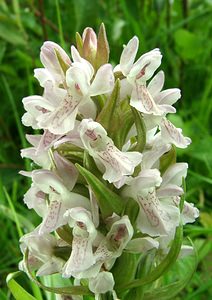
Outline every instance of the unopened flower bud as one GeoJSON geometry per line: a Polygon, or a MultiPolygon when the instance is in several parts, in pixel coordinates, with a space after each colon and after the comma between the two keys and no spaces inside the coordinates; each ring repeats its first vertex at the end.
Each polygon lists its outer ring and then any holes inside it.
{"type": "Polygon", "coordinates": [[[88,60],[91,64],[93,64],[96,56],[97,48],[97,38],[96,34],[92,28],[88,27],[84,30],[83,34],[82,39],[83,37],[83,57],[88,60]]]}

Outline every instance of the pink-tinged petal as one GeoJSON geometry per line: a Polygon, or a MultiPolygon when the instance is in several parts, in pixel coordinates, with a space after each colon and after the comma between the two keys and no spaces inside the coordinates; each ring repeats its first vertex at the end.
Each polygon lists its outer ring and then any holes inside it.
{"type": "Polygon", "coordinates": [[[162,104],[164,105],[157,105],[158,109],[163,112],[163,116],[164,116],[168,113],[176,113],[176,109],[170,105],[162,104]]]}
{"type": "Polygon", "coordinates": [[[163,111],[159,109],[159,108],[155,103],[153,99],[148,91],[148,89],[143,85],[136,84],[133,88],[133,89],[130,101],[130,105],[134,107],[139,111],[146,114],[161,115],[163,114],[163,111]]]}
{"type": "Polygon", "coordinates": [[[54,134],[62,135],[67,133],[74,128],[75,121],[78,110],[79,101],[74,99],[71,95],[68,94],[64,100],[58,108],[53,112],[47,116],[41,116],[38,118],[39,126],[42,128],[47,129],[54,134]]]}
{"type": "Polygon", "coordinates": [[[93,81],[91,85],[89,90],[89,94],[92,96],[94,96],[111,92],[114,86],[114,77],[112,69],[112,66],[109,64],[105,64],[99,68],[93,81]]]}
{"type": "Polygon", "coordinates": [[[44,217],[47,211],[47,206],[46,202],[45,197],[46,194],[39,190],[40,189],[33,185],[32,185],[29,190],[25,193],[24,198],[24,202],[27,206],[30,209],[34,209],[39,216],[44,217]]]}
{"type": "Polygon", "coordinates": [[[53,191],[56,192],[61,195],[64,194],[66,194],[68,190],[65,187],[62,182],[62,181],[59,176],[48,170],[45,170],[41,169],[43,170],[38,170],[32,171],[32,179],[33,181],[40,189],[42,191],[45,193],[49,194],[53,191]]]}
{"type": "Polygon", "coordinates": [[[141,171],[137,177],[133,177],[129,178],[128,179],[126,182],[127,185],[122,192],[124,196],[128,196],[131,197],[136,198],[136,195],[141,193],[144,190],[154,187],[158,186],[161,184],[162,180],[160,173],[157,169],[153,169],[145,170],[145,169],[141,171]]]}
{"type": "Polygon", "coordinates": [[[145,193],[137,195],[137,201],[140,206],[140,211],[137,220],[137,226],[141,231],[142,233],[146,233],[152,236],[169,235],[169,233],[173,231],[179,225],[180,217],[180,213],[178,208],[173,205],[163,204],[156,196],[154,189],[147,192],[149,193],[145,193]]]}
{"type": "Polygon", "coordinates": [[[49,101],[54,108],[57,108],[66,96],[67,95],[67,91],[65,89],[57,87],[53,82],[49,81],[47,81],[44,86],[44,92],[43,97],[49,101]]]}
{"type": "Polygon", "coordinates": [[[161,104],[172,105],[181,97],[181,93],[180,89],[174,88],[170,89],[168,89],[161,92],[155,97],[155,101],[157,104],[161,104]]]}
{"type": "Polygon", "coordinates": [[[176,196],[182,195],[184,192],[182,188],[174,184],[168,184],[164,186],[161,186],[157,191],[157,197],[160,198],[164,198],[176,196]]]}
{"type": "Polygon", "coordinates": [[[107,241],[112,244],[112,246],[114,249],[113,257],[119,257],[122,253],[123,250],[127,245],[132,238],[134,231],[129,219],[127,215],[125,215],[117,221],[112,224],[111,228],[106,237],[107,241]]]}
{"type": "Polygon", "coordinates": [[[55,199],[51,201],[50,202],[47,213],[44,218],[41,224],[40,223],[39,234],[41,235],[45,233],[49,233],[55,230],[59,227],[64,225],[67,223],[65,219],[64,220],[63,215],[65,212],[65,208],[62,203],[61,199],[56,200],[56,197],[54,197],[55,199]]]}
{"type": "Polygon", "coordinates": [[[171,143],[180,148],[185,148],[191,143],[191,139],[182,135],[182,129],[178,128],[175,127],[170,121],[165,118],[163,118],[160,125],[161,127],[161,135],[163,142],[171,143]]]}
{"type": "Polygon", "coordinates": [[[71,256],[70,257],[66,263],[63,270],[63,277],[68,278],[72,276],[74,274],[77,278],[76,273],[86,270],[90,267],[95,263],[95,259],[93,253],[92,246],[92,242],[87,238],[79,237],[75,236],[73,239],[71,256]]]}
{"type": "Polygon", "coordinates": [[[126,78],[125,78],[121,80],[120,83],[121,87],[120,85],[120,99],[125,99],[131,95],[132,91],[132,85],[128,82],[126,78]]]}
{"type": "Polygon", "coordinates": [[[123,74],[126,76],[128,75],[132,67],[138,50],[139,42],[138,38],[135,35],[128,43],[124,48],[120,59],[120,68],[123,74]]]}
{"type": "Polygon", "coordinates": [[[48,81],[52,82],[56,82],[55,81],[51,73],[47,69],[43,68],[36,68],[38,69],[34,69],[34,76],[39,82],[41,87],[44,87],[46,82],[48,81]]]}
{"type": "Polygon", "coordinates": [[[26,134],[26,138],[29,143],[35,147],[37,147],[39,144],[42,137],[42,135],[32,135],[26,134]]]}
{"type": "Polygon", "coordinates": [[[80,136],[83,143],[84,147],[94,159],[100,171],[104,172],[103,177],[106,180],[110,182],[116,182],[122,179],[123,175],[130,175],[133,173],[135,166],[141,162],[142,158],[142,154],[135,152],[123,152],[116,148],[113,142],[107,135],[107,133],[103,127],[98,123],[90,119],[84,119],[81,123],[79,127],[80,136]]]}
{"type": "Polygon", "coordinates": [[[71,52],[73,60],[75,64],[78,63],[82,64],[86,70],[86,72],[87,72],[90,79],[92,78],[94,74],[94,70],[92,66],[88,61],[81,57],[77,49],[73,46],[71,46],[71,52]]]}
{"type": "Polygon", "coordinates": [[[79,106],[79,113],[83,115],[84,118],[90,118],[94,119],[96,118],[97,110],[95,103],[90,99],[92,98],[86,97],[87,98],[83,99],[79,106]]]}
{"type": "Polygon", "coordinates": [[[181,186],[183,177],[186,178],[187,174],[188,164],[186,163],[176,163],[172,165],[166,170],[166,171],[163,176],[163,181],[161,186],[165,186],[168,184],[174,184],[178,186],[181,186]]]}
{"type": "Polygon", "coordinates": [[[75,63],[74,66],[71,67],[67,70],[66,75],[66,81],[70,91],[73,95],[83,96],[87,95],[89,90],[91,77],[90,76],[88,72],[86,72],[86,70],[85,65],[79,63],[75,63]]]}
{"type": "Polygon", "coordinates": [[[189,203],[186,201],[185,200],[183,209],[182,214],[182,220],[184,225],[188,223],[192,223],[195,222],[196,218],[200,217],[199,216],[199,210],[195,207],[193,203],[189,203]]]}
{"type": "Polygon", "coordinates": [[[40,267],[36,273],[36,276],[44,276],[53,274],[58,273],[60,273],[62,269],[64,264],[64,260],[60,258],[56,257],[53,257],[53,258],[46,262],[40,267]]]}
{"type": "Polygon", "coordinates": [[[129,80],[134,82],[135,80],[139,83],[142,84],[146,82],[149,78],[151,78],[154,73],[161,63],[162,56],[159,49],[158,50],[157,48],[153,50],[147,53],[146,53],[139,58],[133,66],[128,76],[129,80]]]}
{"type": "Polygon", "coordinates": [[[43,115],[48,112],[54,110],[54,106],[47,100],[44,97],[35,95],[35,96],[24,97],[22,101],[25,109],[27,111],[22,118],[22,121],[25,126],[31,126],[34,128],[39,128],[39,126],[37,124],[37,118],[41,115],[43,115]]]}
{"type": "MultiPolygon", "coordinates": [[[[190,203],[186,201],[184,201],[184,204],[183,209],[181,214],[182,218],[183,225],[188,224],[186,223],[191,223],[195,222],[196,218],[200,217],[199,216],[199,210],[195,207],[193,203],[190,203]]],[[[172,197],[173,204],[179,207],[180,201],[180,197],[172,197]]]]}
{"type": "Polygon", "coordinates": [[[71,64],[71,60],[70,59],[66,53],[59,45],[55,43],[50,41],[46,41],[41,48],[40,57],[42,63],[47,70],[51,73],[54,78],[56,82],[60,83],[63,82],[64,78],[64,74],[60,64],[57,57],[55,50],[59,52],[61,58],[67,66],[71,64]]]}
{"type": "Polygon", "coordinates": [[[78,177],[78,172],[74,164],[66,159],[60,155],[59,155],[57,151],[54,151],[53,156],[54,154],[54,159],[56,166],[57,169],[56,170],[57,174],[62,178],[64,185],[71,191],[75,185],[76,182],[78,177]]]}
{"type": "Polygon", "coordinates": [[[41,152],[42,153],[37,153],[37,149],[33,147],[29,147],[31,148],[26,148],[21,150],[21,157],[25,158],[29,158],[35,162],[38,165],[46,169],[49,169],[51,165],[51,162],[47,151],[41,152]]]}
{"type": "Polygon", "coordinates": [[[138,238],[131,240],[128,244],[126,248],[126,252],[127,251],[131,253],[144,253],[153,248],[154,248],[158,249],[159,245],[158,241],[155,240],[150,237],[146,237],[142,238],[138,238]]]}
{"type": "MultiPolygon", "coordinates": [[[[153,98],[154,97],[161,91],[163,87],[165,78],[164,73],[163,71],[159,71],[153,78],[148,85],[148,90],[150,94],[151,94],[153,98]]],[[[156,99],[154,98],[155,102],[157,103],[156,99]]]]}
{"type": "Polygon", "coordinates": [[[48,130],[44,130],[44,134],[43,134],[37,147],[36,152],[38,154],[40,154],[45,151],[48,151],[49,148],[53,146],[55,142],[63,136],[64,135],[56,135],[52,133],[48,130]]]}
{"type": "Polygon", "coordinates": [[[169,151],[171,147],[170,145],[163,145],[156,148],[154,148],[143,153],[142,168],[144,169],[148,169],[153,168],[155,164],[158,165],[154,167],[159,167],[159,160],[163,154],[169,151]]]}

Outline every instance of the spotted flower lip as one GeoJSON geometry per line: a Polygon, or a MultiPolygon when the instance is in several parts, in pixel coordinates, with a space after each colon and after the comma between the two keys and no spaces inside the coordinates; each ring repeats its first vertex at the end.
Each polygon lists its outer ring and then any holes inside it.
{"type": "Polygon", "coordinates": [[[114,144],[112,140],[107,135],[107,133],[103,127],[99,123],[95,122],[91,119],[84,119],[81,123],[79,127],[80,136],[82,141],[85,148],[94,159],[96,162],[100,170],[104,172],[103,178],[111,182],[117,182],[121,180],[123,176],[130,175],[134,172],[134,168],[140,163],[142,159],[142,155],[137,152],[123,152],[118,149],[114,144]]]}

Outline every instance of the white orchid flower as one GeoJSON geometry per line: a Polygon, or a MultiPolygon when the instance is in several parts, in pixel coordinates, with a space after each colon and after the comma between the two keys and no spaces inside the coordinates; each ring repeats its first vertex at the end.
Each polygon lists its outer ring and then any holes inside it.
{"type": "Polygon", "coordinates": [[[114,144],[111,138],[107,137],[107,133],[103,127],[99,123],[95,122],[91,119],[84,119],[81,123],[79,127],[80,136],[83,143],[84,147],[94,159],[99,169],[104,173],[103,178],[111,182],[117,182],[121,180],[125,175],[130,175],[134,172],[134,168],[141,162],[142,158],[142,154],[135,152],[123,152],[118,149],[114,144]]]}
{"type": "MultiPolygon", "coordinates": [[[[46,170],[36,170],[31,172],[31,176],[33,182],[31,187],[25,195],[24,200],[28,207],[36,210],[43,219],[42,223],[40,225],[39,230],[39,234],[49,233],[66,224],[67,224],[67,220],[63,217],[66,211],[71,208],[79,205],[88,209],[90,208],[89,202],[87,198],[78,194],[69,191],[64,182],[62,178],[50,171],[46,170]]],[[[70,179],[70,181],[74,181],[68,185],[73,186],[76,181],[76,177],[70,179]]],[[[21,172],[21,174],[25,175],[25,172],[21,172]]]]}
{"type": "Polygon", "coordinates": [[[52,147],[54,147],[55,143],[63,136],[59,135],[55,135],[48,131],[49,130],[44,130],[44,133],[41,135],[26,135],[27,140],[33,147],[26,148],[21,150],[21,156],[24,157],[29,158],[35,162],[38,165],[44,168],[45,169],[49,169],[51,165],[51,162],[49,157],[48,150],[52,147]]]}
{"type": "MultiPolygon", "coordinates": [[[[40,235],[38,234],[39,228],[37,228],[32,232],[28,233],[21,237],[20,241],[21,245],[21,249],[23,253],[24,253],[28,247],[29,253],[28,257],[29,257],[28,264],[29,262],[30,267],[37,270],[36,275],[39,276],[49,275],[57,272],[61,273],[63,266],[65,262],[64,260],[54,255],[54,247],[58,246],[58,242],[56,238],[52,235],[48,234],[40,235]]],[[[25,272],[26,268],[23,260],[19,264],[19,268],[25,272]]]]}

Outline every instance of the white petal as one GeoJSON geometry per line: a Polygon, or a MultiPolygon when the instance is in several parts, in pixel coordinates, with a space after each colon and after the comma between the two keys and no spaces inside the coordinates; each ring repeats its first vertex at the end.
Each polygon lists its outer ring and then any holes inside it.
{"type": "Polygon", "coordinates": [[[54,156],[54,160],[57,168],[56,171],[58,175],[62,178],[64,185],[71,191],[75,185],[76,182],[78,177],[78,172],[76,168],[73,163],[63,157],[56,151],[55,150],[53,154],[54,156]]]}
{"type": "Polygon", "coordinates": [[[25,193],[24,198],[24,202],[27,206],[30,209],[34,209],[39,216],[44,217],[47,211],[47,207],[45,197],[45,193],[44,193],[38,189],[39,188],[33,185],[32,185],[29,190],[25,193]]]}
{"type": "Polygon", "coordinates": [[[92,78],[94,74],[94,70],[92,66],[88,61],[81,57],[77,49],[73,46],[71,46],[71,51],[72,57],[74,61],[74,63],[80,63],[84,65],[89,74],[89,78],[92,78]]]}
{"type": "Polygon", "coordinates": [[[112,140],[107,136],[107,132],[105,130],[100,124],[89,119],[84,119],[81,123],[79,128],[80,136],[85,148],[94,159],[99,169],[104,172],[103,178],[111,182],[116,182],[122,179],[122,176],[127,175],[131,175],[134,171],[135,166],[141,162],[142,156],[140,153],[136,152],[131,153],[129,152],[122,152],[114,145],[112,140]]]}
{"type": "Polygon", "coordinates": [[[189,203],[186,201],[185,200],[183,209],[182,214],[183,225],[184,224],[191,223],[195,222],[196,218],[200,217],[199,216],[199,210],[195,207],[193,203],[189,203]]]}
{"type": "Polygon", "coordinates": [[[115,282],[112,273],[103,271],[99,273],[95,278],[91,278],[89,281],[89,288],[93,293],[98,294],[103,294],[109,291],[112,291],[115,284],[115,282]]]}
{"type": "Polygon", "coordinates": [[[64,209],[61,199],[57,196],[59,195],[55,195],[53,200],[50,201],[50,204],[48,208],[48,211],[40,226],[39,233],[41,235],[45,233],[49,233],[66,224],[66,220],[63,217],[64,212],[65,214],[65,207],[64,209]]]}
{"type": "Polygon", "coordinates": [[[168,89],[161,92],[155,97],[155,102],[158,104],[163,104],[172,105],[181,97],[181,93],[180,89],[174,88],[172,89],[168,89]]]}
{"type": "Polygon", "coordinates": [[[141,253],[146,252],[151,249],[154,248],[158,249],[159,245],[158,241],[149,237],[145,237],[143,238],[138,238],[131,240],[128,244],[126,248],[127,251],[131,253],[141,253]]]}
{"type": "Polygon", "coordinates": [[[33,181],[43,192],[48,194],[52,192],[52,191],[56,191],[59,194],[66,194],[68,191],[63,184],[61,179],[57,175],[52,172],[48,170],[34,170],[36,171],[32,171],[32,179],[33,181]]]}
{"type": "Polygon", "coordinates": [[[131,96],[130,103],[130,105],[136,108],[137,110],[146,114],[161,115],[163,115],[163,111],[159,109],[159,108],[156,104],[148,91],[148,89],[143,85],[136,84],[133,89],[131,96]]]}
{"type": "Polygon", "coordinates": [[[79,101],[75,99],[70,95],[67,95],[63,102],[61,104],[55,111],[51,113],[46,116],[40,116],[38,119],[39,124],[42,128],[47,129],[51,132],[58,135],[67,133],[74,128],[75,121],[78,110],[79,101]]]}
{"type": "Polygon", "coordinates": [[[87,238],[79,237],[75,236],[73,239],[72,246],[72,250],[71,255],[64,267],[63,273],[63,277],[71,277],[73,273],[77,272],[77,273],[85,270],[92,266],[95,262],[95,260],[93,254],[92,245],[92,241],[87,238]]]}
{"type": "Polygon", "coordinates": [[[121,55],[120,62],[120,68],[122,72],[126,77],[130,71],[132,67],[138,50],[139,42],[138,38],[135,36],[128,42],[127,46],[125,46],[123,51],[121,55]]]}
{"type": "Polygon", "coordinates": [[[112,69],[112,66],[109,64],[105,64],[99,68],[93,81],[90,88],[89,93],[92,96],[94,96],[111,92],[114,86],[114,77],[112,69]]]}
{"type": "Polygon", "coordinates": [[[170,150],[170,145],[162,145],[162,146],[155,148],[151,149],[153,150],[145,151],[143,154],[142,167],[145,169],[149,169],[154,167],[154,165],[158,163],[159,165],[159,160],[162,156],[162,155],[170,150]]]}
{"type": "Polygon", "coordinates": [[[68,69],[66,73],[66,80],[67,84],[70,89],[71,93],[79,94],[79,96],[86,95],[88,94],[88,91],[90,86],[90,82],[91,78],[89,72],[86,72],[86,70],[85,65],[84,65],[80,63],[76,63],[76,64],[68,69]]]}
{"type": "Polygon", "coordinates": [[[180,128],[176,128],[170,121],[164,118],[163,118],[161,122],[161,136],[163,140],[163,142],[171,143],[180,148],[185,148],[191,143],[191,139],[182,135],[182,131],[180,128]]]}
{"type": "Polygon", "coordinates": [[[42,88],[43,87],[44,87],[46,82],[49,81],[55,82],[54,81],[54,79],[50,72],[47,69],[43,68],[36,68],[38,69],[34,69],[34,76],[39,82],[42,88]]]}
{"type": "Polygon", "coordinates": [[[134,81],[135,80],[139,83],[141,84],[145,82],[150,78],[151,78],[154,73],[161,63],[162,56],[159,49],[155,49],[141,56],[133,66],[128,76],[128,78],[130,81],[134,81]]]}
{"type": "Polygon", "coordinates": [[[156,196],[154,190],[149,190],[148,194],[143,196],[141,194],[137,196],[137,200],[140,206],[140,210],[137,221],[137,225],[141,232],[149,234],[151,236],[169,235],[169,233],[173,231],[179,224],[180,217],[180,213],[178,208],[172,205],[167,205],[167,203],[163,204],[156,196]]]}
{"type": "Polygon", "coordinates": [[[159,71],[153,78],[148,85],[148,90],[152,96],[153,97],[155,97],[162,89],[164,84],[164,80],[165,78],[164,73],[163,71],[159,71]]]}
{"type": "Polygon", "coordinates": [[[166,171],[163,176],[163,181],[161,186],[165,186],[168,184],[174,184],[178,186],[180,186],[182,183],[182,177],[186,178],[187,174],[188,164],[186,163],[176,163],[172,165],[166,170],[166,171]]]}

